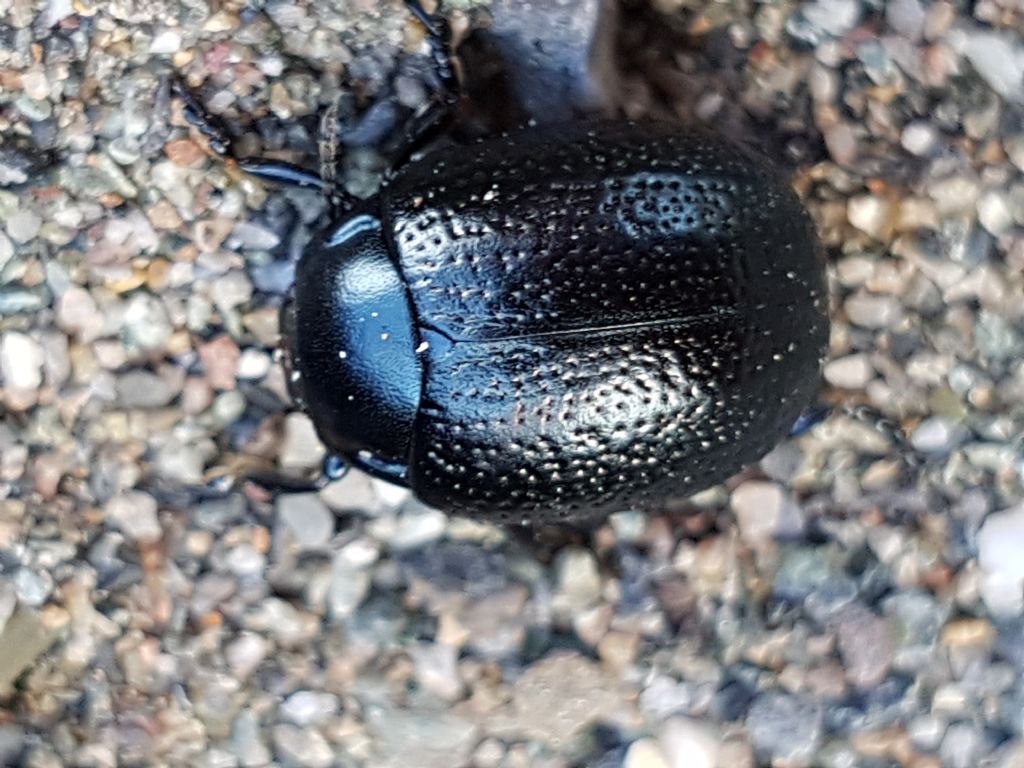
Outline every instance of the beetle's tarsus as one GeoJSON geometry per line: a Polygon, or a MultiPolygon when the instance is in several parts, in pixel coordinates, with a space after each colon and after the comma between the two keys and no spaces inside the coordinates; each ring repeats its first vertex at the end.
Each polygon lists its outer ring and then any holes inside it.
{"type": "Polygon", "coordinates": [[[170,80],[171,93],[181,99],[184,107],[183,112],[185,118],[191,125],[195,126],[206,139],[211,150],[220,157],[225,158],[232,156],[233,146],[233,140],[223,123],[209,112],[202,103],[188,87],[179,75],[173,74],[170,80]]]}
{"type": "Polygon", "coordinates": [[[388,158],[390,167],[396,167],[409,157],[436,129],[450,117],[461,97],[461,86],[454,67],[451,46],[451,30],[446,18],[438,13],[430,15],[418,0],[404,0],[407,9],[428,31],[427,41],[430,48],[430,56],[437,82],[437,88],[430,100],[419,112],[412,117],[404,128],[402,140],[388,158]]]}
{"type": "MultiPolygon", "coordinates": [[[[434,18],[423,6],[418,0],[404,0],[404,3],[409,11],[427,30],[431,36],[436,36],[440,34],[435,24],[434,18]]],[[[438,9],[440,12],[440,3],[438,3],[438,9]]]]}
{"type": "Polygon", "coordinates": [[[284,161],[255,158],[239,158],[235,155],[233,139],[227,128],[220,119],[210,113],[178,74],[172,74],[170,78],[171,94],[182,99],[184,118],[204,136],[212,152],[224,160],[233,160],[242,171],[263,181],[324,191],[327,186],[318,173],[284,161]]]}

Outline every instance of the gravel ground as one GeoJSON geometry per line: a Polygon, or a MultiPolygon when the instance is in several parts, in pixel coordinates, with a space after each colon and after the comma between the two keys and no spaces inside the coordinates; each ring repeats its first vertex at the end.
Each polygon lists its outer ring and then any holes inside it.
{"type": "MultiPolygon", "coordinates": [[[[354,471],[319,492],[270,492],[239,479],[252,470],[313,473],[323,457],[306,417],[290,413],[276,353],[277,311],[294,259],[325,209],[311,193],[268,190],[210,158],[168,97],[161,75],[175,67],[242,133],[241,152],[301,160],[315,149],[315,109],[331,103],[349,78],[369,97],[390,88],[410,105],[423,97],[416,76],[390,77],[400,53],[419,52],[421,40],[398,6],[370,0],[243,3],[235,0],[0,0],[0,678],[0,764],[35,766],[257,766],[727,768],[761,765],[834,768],[1024,766],[1024,80],[1024,5],[1019,0],[772,3],[635,0],[625,6],[618,103],[626,113],[672,115],[709,123],[762,146],[791,169],[830,253],[834,326],[824,396],[838,412],[729,483],[646,516],[625,511],[594,531],[510,531],[442,515],[354,471]]],[[[349,153],[350,186],[369,190],[380,162],[370,148],[349,153]]],[[[456,11],[460,31],[476,17],[456,11]]]]}

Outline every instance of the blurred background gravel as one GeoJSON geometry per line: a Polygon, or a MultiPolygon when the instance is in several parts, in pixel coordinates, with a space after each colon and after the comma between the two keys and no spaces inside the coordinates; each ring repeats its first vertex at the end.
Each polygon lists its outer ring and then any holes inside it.
{"type": "MultiPolygon", "coordinates": [[[[321,492],[273,493],[238,479],[255,470],[310,475],[323,458],[307,418],[290,412],[276,353],[277,311],[296,257],[325,212],[312,193],[267,189],[211,159],[169,98],[163,74],[176,68],[239,133],[241,153],[309,161],[315,151],[316,111],[348,92],[365,102],[381,93],[413,107],[423,99],[422,34],[395,1],[0,0],[0,765],[53,766],[542,767],[651,768],[1024,766],[1024,275],[1024,5],[1018,0],[819,0],[815,2],[624,0],[614,44],[595,81],[604,103],[631,115],[678,116],[757,144],[790,170],[829,250],[834,326],[824,395],[840,412],[727,484],[645,516],[625,511],[594,531],[510,531],[442,515],[354,471],[321,492]]],[[[370,146],[347,154],[348,185],[365,194],[377,182],[381,162],[370,146]]],[[[486,10],[451,3],[457,34],[488,23],[486,10]]],[[[466,49],[466,75],[481,73],[466,49]]]]}

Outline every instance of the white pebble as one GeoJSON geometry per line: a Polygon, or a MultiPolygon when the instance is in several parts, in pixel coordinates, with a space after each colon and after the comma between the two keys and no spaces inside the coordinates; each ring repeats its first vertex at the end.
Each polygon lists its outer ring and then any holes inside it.
{"type": "Polygon", "coordinates": [[[977,204],[977,208],[979,220],[986,230],[996,236],[1003,234],[1013,226],[1013,215],[1005,194],[997,190],[989,190],[980,197],[977,204]]]}
{"type": "Polygon", "coordinates": [[[79,286],[73,286],[63,293],[57,301],[57,323],[64,330],[75,334],[80,342],[89,343],[95,340],[102,334],[105,325],[103,313],[99,311],[96,302],[88,291],[79,286]]]}
{"type": "Polygon", "coordinates": [[[38,69],[33,69],[22,74],[22,86],[24,93],[32,99],[39,101],[49,98],[50,86],[45,71],[38,69]]]}
{"type": "Polygon", "coordinates": [[[270,370],[272,363],[269,355],[262,350],[254,347],[244,349],[239,359],[236,377],[242,380],[261,380],[270,370]]]}
{"type": "Polygon", "coordinates": [[[713,768],[717,766],[720,740],[712,726],[686,717],[674,717],[663,723],[659,733],[659,742],[666,761],[667,768],[713,768]]]}
{"type": "Polygon", "coordinates": [[[861,4],[853,0],[819,0],[812,4],[805,4],[803,11],[804,17],[814,26],[835,37],[840,37],[853,28],[858,22],[862,14],[861,4]]]}
{"type": "Polygon", "coordinates": [[[938,131],[933,125],[925,121],[914,121],[905,126],[901,135],[901,146],[915,156],[924,156],[930,154],[936,147],[938,140],[938,131]]]}
{"type": "Polygon", "coordinates": [[[21,210],[8,217],[6,224],[6,230],[11,239],[18,243],[28,243],[38,235],[42,222],[41,218],[31,210],[21,210]]]}
{"type": "Polygon", "coordinates": [[[926,12],[918,0],[892,0],[884,5],[887,21],[890,27],[901,36],[913,42],[920,41],[924,32],[926,12]]]}
{"type": "Polygon", "coordinates": [[[761,481],[746,481],[737,487],[732,493],[730,504],[736,516],[741,536],[750,546],[760,546],[774,539],[797,536],[803,530],[804,524],[803,512],[793,499],[776,483],[761,481]]]}
{"type": "Polygon", "coordinates": [[[6,387],[21,390],[34,390],[39,388],[43,381],[43,367],[45,360],[45,354],[42,346],[26,334],[12,331],[4,334],[0,342],[0,374],[6,387]]]}
{"type": "Polygon", "coordinates": [[[580,612],[598,601],[601,593],[602,581],[597,562],[592,552],[581,547],[571,546],[560,551],[555,562],[557,588],[552,600],[552,608],[557,612],[572,615],[580,612]]]}
{"type": "Polygon", "coordinates": [[[71,0],[49,0],[42,16],[43,26],[47,29],[51,28],[64,19],[74,13],[74,8],[71,0]]]}
{"type": "Polygon", "coordinates": [[[969,34],[966,40],[963,51],[976,71],[994,91],[1007,100],[1024,104],[1024,47],[1012,44],[1010,38],[991,32],[976,31],[969,34]]]}
{"type": "Polygon", "coordinates": [[[926,419],[919,424],[911,436],[911,443],[915,449],[924,453],[939,454],[947,453],[958,445],[964,438],[963,427],[938,416],[926,419]]]}
{"type": "Polygon", "coordinates": [[[871,294],[861,291],[850,296],[844,303],[844,309],[850,322],[861,327],[875,329],[890,328],[897,324],[903,317],[903,310],[898,300],[894,296],[871,294]]]}
{"type": "Polygon", "coordinates": [[[981,590],[983,599],[991,612],[998,617],[1008,618],[1018,616],[1024,611],[1024,559],[1021,555],[1024,550],[1024,505],[1011,509],[990,514],[977,534],[978,560],[983,576],[981,590]]]}
{"type": "Polygon", "coordinates": [[[824,368],[824,376],[827,381],[834,386],[846,389],[861,389],[874,377],[874,370],[867,356],[861,352],[830,361],[824,368]]]}
{"type": "Polygon", "coordinates": [[[301,690],[290,695],[281,705],[280,714],[284,720],[288,721],[300,726],[316,725],[322,723],[337,712],[339,704],[336,696],[329,693],[305,690],[301,690]]]}
{"type": "Polygon", "coordinates": [[[445,701],[455,701],[462,695],[463,685],[458,672],[458,649],[453,646],[440,643],[418,645],[409,651],[414,664],[416,678],[420,687],[445,701]]]}
{"type": "Polygon", "coordinates": [[[929,183],[928,194],[935,201],[940,215],[947,216],[960,213],[968,213],[973,211],[981,191],[977,180],[963,175],[956,175],[929,183]]]}
{"type": "Polygon", "coordinates": [[[157,34],[152,40],[150,47],[150,53],[157,55],[177,53],[181,47],[182,39],[180,34],[177,30],[171,29],[166,29],[157,34]]]}
{"type": "Polygon", "coordinates": [[[331,618],[335,620],[342,620],[352,615],[365,598],[370,586],[370,573],[365,569],[356,567],[344,556],[340,554],[334,557],[331,568],[327,599],[331,618]]]}
{"type": "Polygon", "coordinates": [[[285,423],[284,438],[279,457],[279,462],[282,468],[301,470],[319,468],[326,454],[326,449],[320,441],[311,420],[307,415],[299,413],[291,413],[286,419],[285,423]]]}
{"type": "Polygon", "coordinates": [[[111,498],[105,508],[105,518],[114,524],[130,539],[139,543],[153,543],[161,538],[162,532],[157,515],[157,502],[152,496],[140,491],[129,491],[111,498]]]}
{"type": "Polygon", "coordinates": [[[631,744],[622,763],[622,768],[670,768],[658,744],[653,739],[640,739],[631,744]]]}
{"type": "Polygon", "coordinates": [[[876,238],[881,238],[884,234],[892,219],[892,205],[887,201],[871,195],[862,195],[851,199],[848,203],[847,213],[849,222],[857,229],[876,238]]]}

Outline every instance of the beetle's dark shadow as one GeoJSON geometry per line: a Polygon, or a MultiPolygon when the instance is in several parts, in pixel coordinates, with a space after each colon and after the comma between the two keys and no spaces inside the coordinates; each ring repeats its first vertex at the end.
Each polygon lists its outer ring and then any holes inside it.
{"type": "MultiPolygon", "coordinates": [[[[792,95],[766,94],[761,102],[769,108],[756,115],[744,106],[743,93],[750,80],[745,71],[752,53],[736,47],[725,24],[695,35],[690,29],[695,13],[683,11],[668,16],[653,9],[649,0],[616,0],[610,10],[613,41],[592,40],[591,70],[592,86],[613,113],[633,118],[665,119],[700,127],[734,141],[784,167],[819,162],[829,155],[814,123],[807,86],[801,84],[792,95]]],[[[514,128],[530,119],[551,122],[546,115],[532,114],[517,95],[515,80],[521,80],[524,61],[509,59],[509,45],[500,43],[501,31],[478,19],[456,52],[462,64],[466,98],[459,112],[457,135],[472,137],[514,128]]]]}

